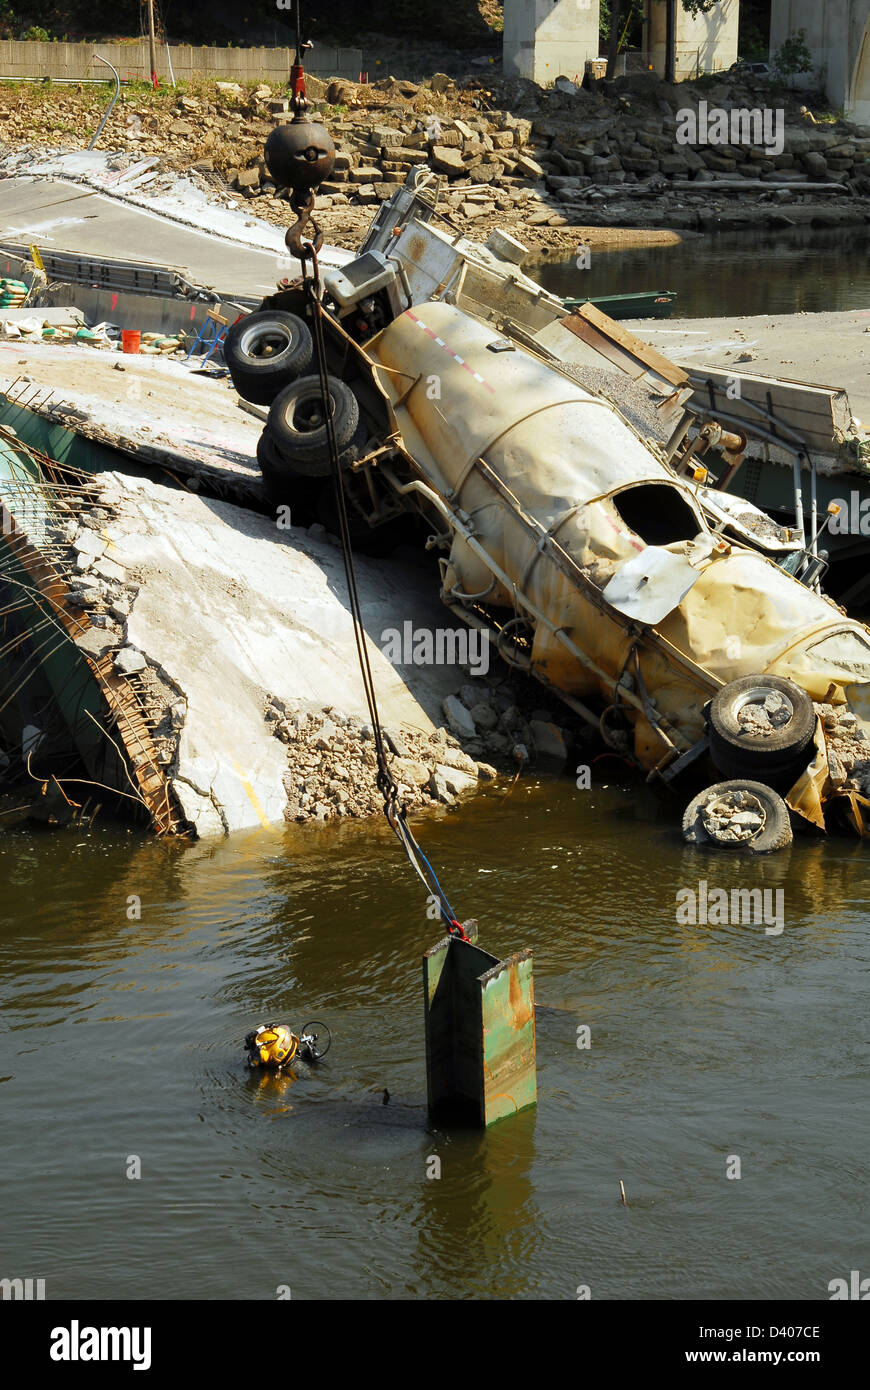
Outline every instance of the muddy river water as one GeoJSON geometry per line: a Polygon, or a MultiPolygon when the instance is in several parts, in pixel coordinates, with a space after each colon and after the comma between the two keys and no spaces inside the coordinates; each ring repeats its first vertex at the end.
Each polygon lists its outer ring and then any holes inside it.
{"type": "Polygon", "coordinates": [[[870,307],[870,229],[858,227],[826,229],[799,227],[774,233],[756,230],[705,236],[691,235],[671,246],[593,248],[588,269],[578,269],[576,260],[541,262],[530,271],[549,291],[564,296],[599,296],[635,292],[672,290],[678,294],[672,311],[675,318],[717,316],[726,312],[730,316],[846,310],[870,307]]]}
{"type": "Polygon", "coordinates": [[[497,954],[532,945],[536,960],[539,1106],[482,1134],[436,1132],[426,1122],[420,955],[439,934],[386,826],[362,823],[259,832],[185,847],[110,828],[0,835],[0,1100],[3,1188],[0,1276],[45,1278],[47,1298],[274,1298],[282,1285],[296,1298],[574,1297],[586,1285],[594,1298],[828,1299],[828,1283],[866,1264],[870,960],[867,849],[849,840],[802,840],[773,860],[711,857],[682,844],[677,822],[614,761],[601,761],[587,791],[568,778],[528,780],[503,800],[504,786],[418,827],[461,915],[480,918],[482,944],[497,954]],[[244,1032],[273,1016],[297,1024],[325,1017],[335,1039],[327,1059],[286,1079],[257,1081],[241,1064],[244,1032]],[[783,929],[677,921],[678,892],[764,887],[781,907],[783,929]]]}

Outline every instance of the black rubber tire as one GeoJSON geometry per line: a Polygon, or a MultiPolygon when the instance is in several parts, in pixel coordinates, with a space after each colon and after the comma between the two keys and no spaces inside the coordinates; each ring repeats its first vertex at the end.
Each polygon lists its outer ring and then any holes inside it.
{"type": "Polygon", "coordinates": [[[788,807],[778,793],[764,783],[738,777],[709,786],[692,799],[684,813],[682,822],[683,836],[690,843],[723,850],[741,850],[757,854],[773,852],[792,844],[793,834],[788,807]],[[718,842],[708,834],[701,819],[701,810],[712,797],[743,789],[753,794],[763,805],[766,817],[766,824],[754,839],[729,843],[718,842]]]}
{"type": "MultiPolygon", "coordinates": [[[[331,471],[326,424],[323,416],[320,381],[318,375],[309,375],[284,388],[273,401],[269,414],[269,429],[278,454],[291,471],[310,476],[327,477],[331,471]]],[[[348,386],[338,378],[329,375],[328,382],[333,411],[333,424],[339,456],[355,441],[360,421],[358,400],[348,386]]]]}
{"type": "Polygon", "coordinates": [[[279,391],[307,372],[313,359],[313,342],[311,333],[305,322],[295,314],[277,310],[260,310],[246,316],[228,330],[223,346],[224,360],[236,390],[247,401],[262,405],[271,405],[279,391]]]}
{"type": "Polygon", "coordinates": [[[730,682],[714,696],[709,709],[710,737],[710,755],[715,767],[726,777],[752,776],[781,784],[808,762],[815,729],[816,715],[810,696],[788,679],[770,675],[749,675],[730,682]],[[766,735],[746,734],[736,714],[754,691],[766,691],[780,693],[791,703],[793,714],[786,724],[766,735]]]}
{"type": "Polygon", "coordinates": [[[788,790],[805,769],[815,752],[814,746],[810,746],[798,755],[789,755],[781,761],[768,761],[760,762],[752,752],[741,755],[735,752],[727,745],[720,743],[711,730],[710,735],[710,760],[721,777],[757,780],[780,792],[788,790]]]}
{"type": "Polygon", "coordinates": [[[282,506],[289,506],[294,525],[298,516],[302,524],[308,524],[315,517],[317,496],[320,484],[318,480],[294,475],[279,456],[267,428],[263,430],[258,441],[256,453],[263,481],[264,491],[273,511],[282,506]]]}
{"type": "Polygon", "coordinates": [[[256,456],[261,472],[286,472],[281,460],[275,449],[274,442],[266,426],[261,433],[257,441],[256,456]]]}

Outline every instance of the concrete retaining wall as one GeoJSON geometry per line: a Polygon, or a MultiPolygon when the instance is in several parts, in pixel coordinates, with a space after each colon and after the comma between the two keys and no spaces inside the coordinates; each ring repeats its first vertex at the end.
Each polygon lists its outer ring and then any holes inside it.
{"type": "Polygon", "coordinates": [[[820,77],[826,93],[835,109],[844,109],[848,118],[862,124],[870,124],[870,5],[867,0],[827,0],[823,6],[804,0],[772,0],[770,45],[772,55],[791,36],[803,27],[807,31],[806,40],[814,65],[813,72],[795,77],[794,86],[816,86],[820,77]]]}
{"type": "MultiPolygon", "coordinates": [[[[678,3],[675,13],[675,74],[678,81],[689,80],[702,73],[716,72],[726,70],[738,57],[739,0],[722,0],[710,13],[695,16],[687,12],[678,3]]],[[[666,59],[666,5],[646,2],[647,26],[645,30],[649,62],[659,77],[664,75],[666,59]]]]}
{"type": "MultiPolygon", "coordinates": [[[[107,68],[92,59],[97,53],[117,68],[122,80],[148,79],[150,75],[149,44],[145,39],[123,43],[0,41],[0,77],[44,77],[77,79],[107,75],[107,68]]],[[[293,59],[293,50],[289,48],[230,48],[169,45],[173,74],[177,82],[207,75],[222,80],[286,82],[293,59]]],[[[306,62],[306,70],[321,76],[340,76],[357,81],[365,63],[362,50],[318,47],[306,62]]],[[[166,46],[157,46],[157,71],[161,82],[170,80],[166,46]]]]}

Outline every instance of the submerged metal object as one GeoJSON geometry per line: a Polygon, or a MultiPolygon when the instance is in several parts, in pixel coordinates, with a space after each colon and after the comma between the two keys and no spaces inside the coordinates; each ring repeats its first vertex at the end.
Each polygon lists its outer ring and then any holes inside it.
{"type": "MultiPolygon", "coordinates": [[[[693,392],[687,374],[591,306],[574,316],[491,245],[481,246],[428,225],[429,213],[411,180],[376,216],[357,260],[324,281],[335,308],[334,332],[357,349],[346,375],[362,375],[361,401],[375,389],[386,409],[382,419],[369,406],[367,423],[383,457],[364,475],[367,487],[395,495],[434,526],[430,544],[441,551],[442,600],[506,656],[507,635],[519,623],[525,636],[511,657],[597,729],[621,720],[635,761],[650,775],[669,780],[710,750],[704,710],[715,693],[740,677],[785,676],[816,702],[847,705],[853,685],[870,689],[870,632],[820,592],[814,549],[748,502],[713,489],[691,456],[718,447],[734,472],[746,439],[709,420],[689,444],[686,404],[693,392]],[[651,436],[600,387],[602,363],[645,385],[660,401],[664,432],[651,436]],[[404,300],[397,308],[382,281],[385,263],[394,265],[404,300]],[[378,256],[378,275],[366,266],[378,256]]],[[[829,778],[822,801],[846,795],[829,778]]]]}
{"type": "Polygon", "coordinates": [[[523,950],[501,961],[472,942],[451,934],[423,954],[428,1106],[433,1118],[484,1127],[537,1104],[533,966],[531,950],[523,950]]]}
{"type": "Polygon", "coordinates": [[[407,311],[385,329],[368,348],[405,445],[422,477],[400,485],[436,506],[449,525],[449,556],[442,562],[443,598],[473,622],[483,606],[493,617],[520,609],[534,624],[529,670],[565,697],[590,705],[620,705],[632,723],[635,759],[649,772],[662,769],[706,735],[703,708],[717,689],[738,677],[758,672],[787,676],[815,700],[847,701],[846,685],[870,682],[870,632],[776,563],[784,545],[774,536],[770,554],[741,542],[746,532],[719,507],[707,506],[707,491],[680,477],[633,432],[610,403],[567,381],[521,347],[509,354],[491,353],[492,330],[455,306],[432,302],[407,311]],[[437,377],[441,398],[432,401],[426,385],[437,377]],[[485,603],[469,603],[466,596],[485,594],[485,603]]]}

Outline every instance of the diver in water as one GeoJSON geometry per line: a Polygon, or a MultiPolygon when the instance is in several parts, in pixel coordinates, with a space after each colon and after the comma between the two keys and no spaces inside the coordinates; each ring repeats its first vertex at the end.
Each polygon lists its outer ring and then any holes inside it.
{"type": "Polygon", "coordinates": [[[275,1023],[260,1026],[246,1035],[245,1044],[249,1068],[264,1067],[278,1072],[299,1058],[311,1062],[320,1060],[327,1052],[331,1043],[331,1035],[326,1025],[316,1020],[304,1026],[299,1035],[294,1034],[287,1025],[275,1023]]]}

